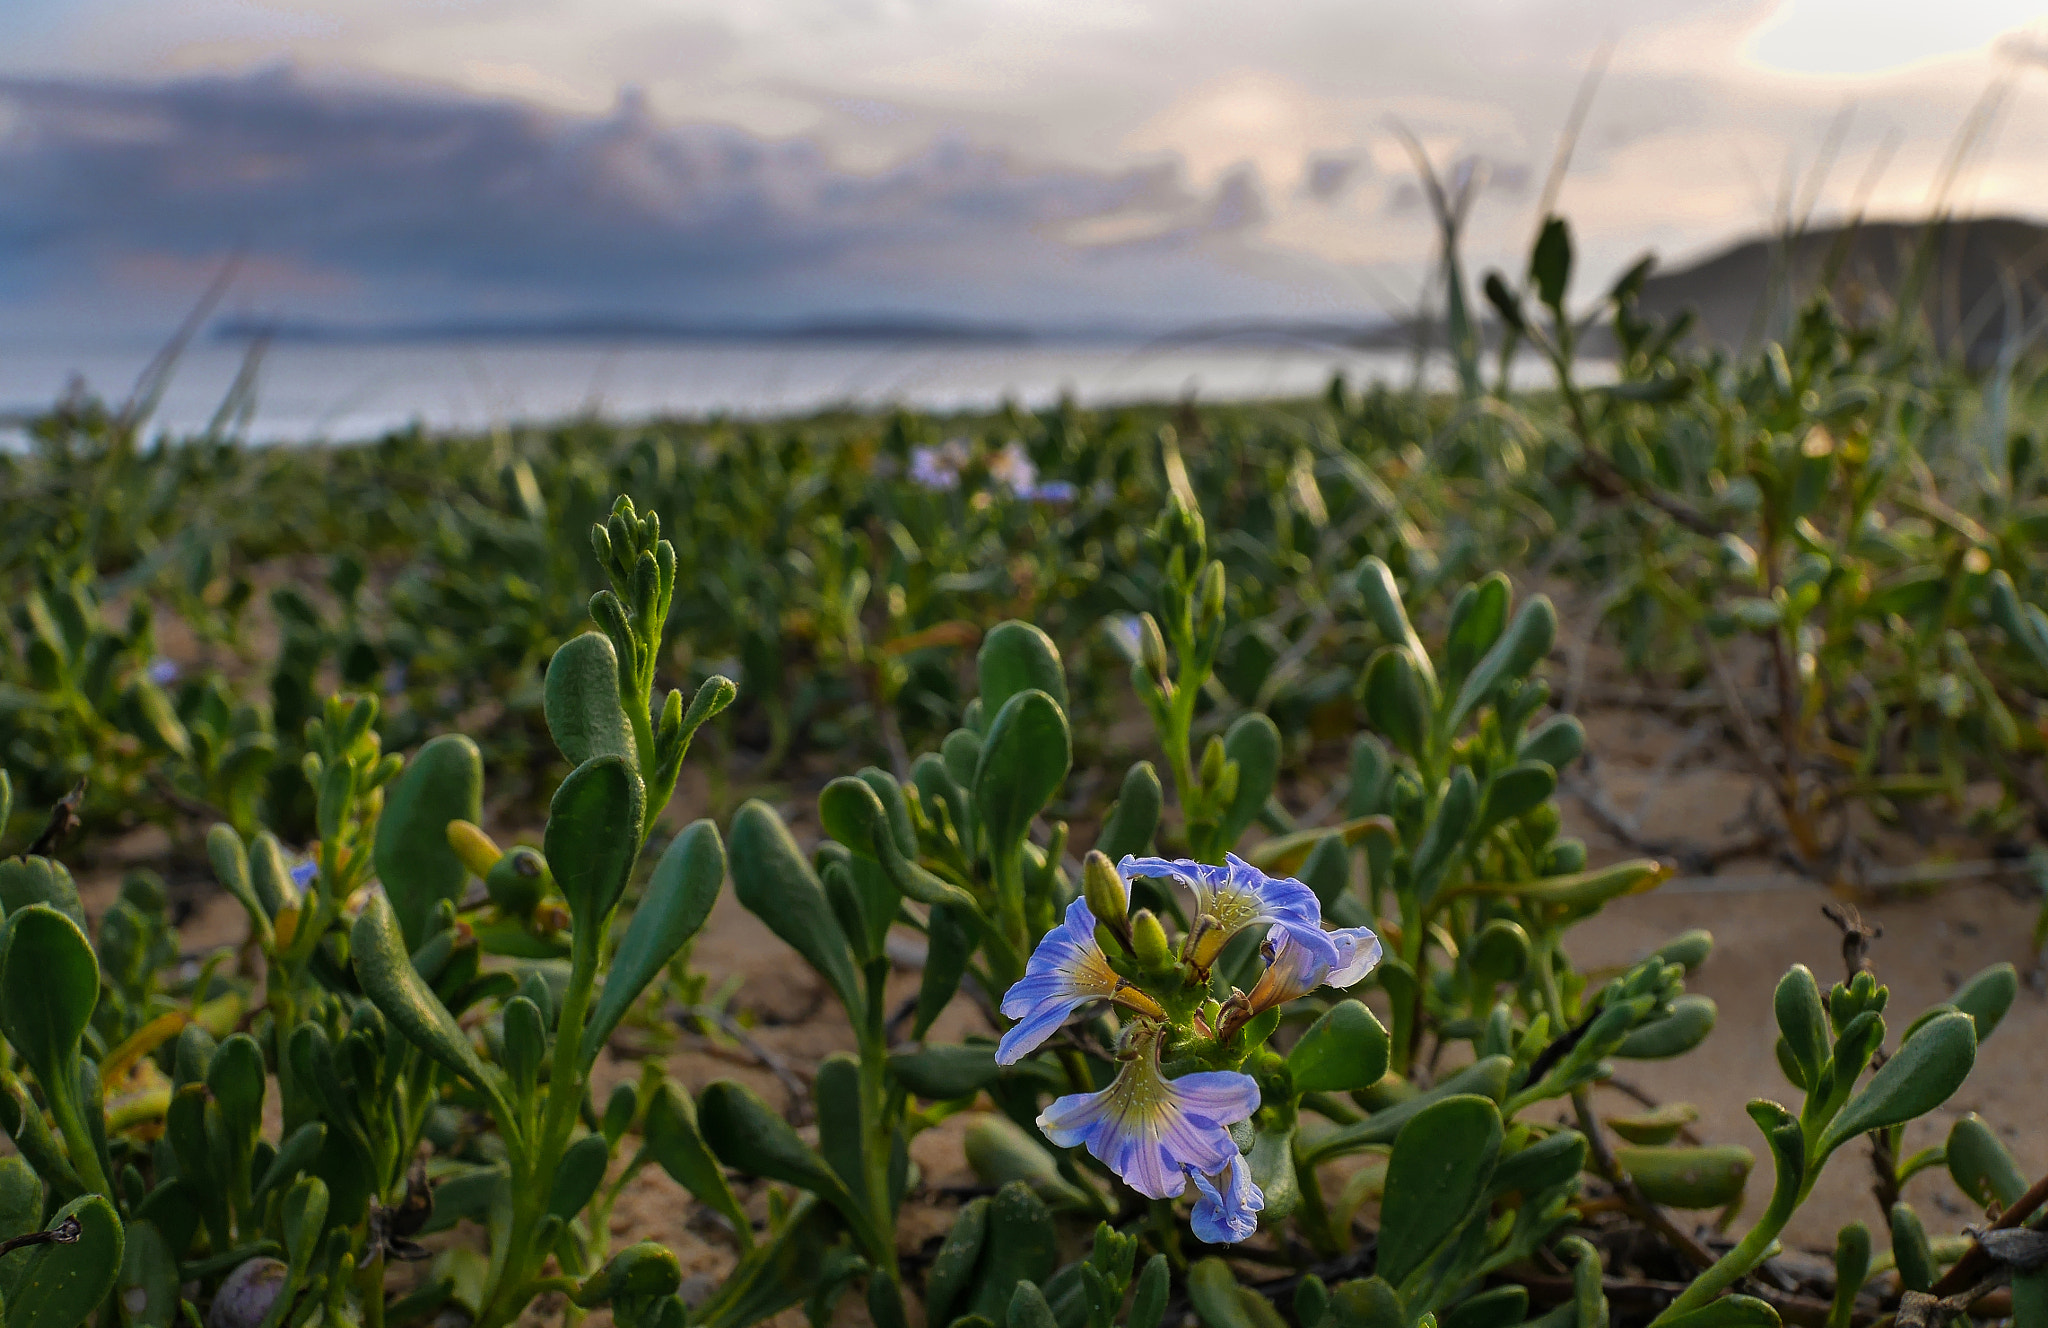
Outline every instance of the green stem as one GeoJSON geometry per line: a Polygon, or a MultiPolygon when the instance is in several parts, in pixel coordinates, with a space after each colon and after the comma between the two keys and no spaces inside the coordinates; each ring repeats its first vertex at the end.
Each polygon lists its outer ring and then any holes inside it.
{"type": "Polygon", "coordinates": [[[1305,1162],[1297,1155],[1292,1159],[1301,1200],[1295,1219],[1312,1248],[1323,1258],[1334,1258],[1343,1251],[1334,1231],[1315,1167],[1312,1163],[1305,1162]]]}
{"type": "MultiPolygon", "coordinates": [[[[535,1276],[549,1254],[537,1246],[538,1229],[551,1193],[551,1182],[582,1104],[584,1072],[577,1055],[607,924],[603,924],[579,931],[572,938],[572,972],[557,1025],[555,1051],[540,1130],[526,1136],[524,1149],[516,1137],[507,1141],[514,1146],[514,1217],[507,1262],[478,1319],[481,1328],[497,1328],[519,1317],[535,1276]]],[[[519,1121],[503,1122],[518,1129],[519,1121]]]]}

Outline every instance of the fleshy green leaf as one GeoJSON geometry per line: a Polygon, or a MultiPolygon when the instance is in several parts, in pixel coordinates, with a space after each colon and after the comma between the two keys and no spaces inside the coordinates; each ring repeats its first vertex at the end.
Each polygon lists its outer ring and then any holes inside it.
{"type": "Polygon", "coordinates": [[[817,876],[777,813],[763,801],[751,800],[740,807],[731,824],[731,872],[736,898],[797,952],[828,982],[848,1011],[862,1010],[863,996],[843,932],[835,920],[817,876]]]}
{"type": "Polygon", "coordinates": [[[715,903],[726,874],[725,850],[713,822],[700,819],[684,829],[665,849],[625,931],[625,935],[606,974],[603,990],[583,1035],[579,1054],[586,1065],[592,1063],[608,1037],[644,990],[701,927],[715,903]]]}
{"type": "Polygon", "coordinates": [[[470,873],[447,840],[447,826],[452,820],[480,821],[483,784],[482,756],[474,741],[460,734],[447,734],[426,742],[388,789],[376,829],[373,861],[409,948],[417,948],[425,939],[430,921],[442,901],[459,902],[470,873]]]}
{"type": "Polygon", "coordinates": [[[1378,1257],[1378,1275],[1397,1286],[1424,1263],[1431,1253],[1464,1222],[1484,1194],[1497,1161],[1504,1133],[1498,1107],[1489,1098],[1463,1095],[1446,1098],[1418,1113],[1399,1131],[1388,1167],[1378,1257]]]}
{"type": "Polygon", "coordinates": [[[1369,1086],[1382,1078],[1388,1065],[1389,1043],[1387,1031],[1364,1004],[1354,999],[1337,1002],[1310,1027],[1288,1054],[1287,1063],[1296,1092],[1348,1092],[1369,1086]]]}
{"type": "Polygon", "coordinates": [[[549,869],[568,905],[578,932],[596,934],[623,895],[642,841],[644,789],[636,769],[622,757],[603,754],[577,767],[555,792],[544,836],[544,850],[549,869]]]}
{"type": "Polygon", "coordinates": [[[637,770],[640,764],[632,728],[621,704],[619,688],[620,664],[614,644],[602,633],[585,632],[558,648],[548,665],[543,690],[544,711],[548,728],[558,748],[577,767],[599,756],[618,757],[637,770]]]}

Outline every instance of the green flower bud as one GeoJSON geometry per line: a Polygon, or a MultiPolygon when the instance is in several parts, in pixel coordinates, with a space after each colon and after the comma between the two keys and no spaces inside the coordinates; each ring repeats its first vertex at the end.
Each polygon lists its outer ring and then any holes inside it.
{"type": "Polygon", "coordinates": [[[1140,613],[1139,618],[1140,652],[1143,666],[1154,680],[1162,684],[1169,679],[1169,665],[1166,648],[1158,622],[1151,613],[1140,613]]]}
{"type": "Polygon", "coordinates": [[[1156,916],[1148,909],[1142,908],[1128,918],[1132,952],[1147,971],[1160,972],[1172,968],[1175,960],[1166,932],[1156,916]]]}
{"type": "Polygon", "coordinates": [[[1203,570],[1198,595],[1198,606],[1199,621],[1205,628],[1220,622],[1224,614],[1226,586],[1223,565],[1218,561],[1211,561],[1203,570]]]}
{"type": "Polygon", "coordinates": [[[1108,857],[1099,851],[1091,850],[1085,857],[1083,865],[1083,892],[1089,908],[1099,923],[1120,934],[1126,930],[1126,918],[1128,911],[1128,897],[1125,885],[1108,857]]]}
{"type": "Polygon", "coordinates": [[[1226,753],[1221,739],[1212,735],[1205,747],[1200,763],[1197,782],[1202,789],[1215,790],[1222,781],[1227,759],[1226,753]]]}

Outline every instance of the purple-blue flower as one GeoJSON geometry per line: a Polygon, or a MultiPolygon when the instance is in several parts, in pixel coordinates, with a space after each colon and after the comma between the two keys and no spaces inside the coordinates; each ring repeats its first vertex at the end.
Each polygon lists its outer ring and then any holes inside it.
{"type": "Polygon", "coordinates": [[[1126,883],[1138,877],[1169,878],[1182,882],[1196,894],[1196,913],[1214,919],[1213,925],[1192,957],[1204,969],[1230,937],[1246,926],[1267,922],[1298,946],[1307,960],[1335,969],[1341,964],[1338,948],[1321,926],[1320,904],[1310,887],[1292,878],[1272,878],[1233,854],[1227,854],[1225,866],[1151,857],[1126,856],[1117,867],[1126,883]]]}
{"type": "Polygon", "coordinates": [[[1005,1017],[1020,1020],[1001,1038],[996,1055],[998,1064],[1010,1065],[1042,1044],[1077,1008],[1093,1000],[1113,998],[1121,982],[1095,940],[1096,921],[1084,898],[1076,897],[1069,906],[1062,924],[1049,930],[1029,959],[1025,975],[1004,994],[1000,1008],[1005,1017]]]}
{"type": "Polygon", "coordinates": [[[168,686],[180,677],[180,668],[175,661],[165,657],[157,657],[148,665],[147,674],[149,680],[159,686],[168,686]]]}
{"type": "Polygon", "coordinates": [[[1223,1174],[1240,1157],[1228,1127],[1250,1118],[1260,1105],[1260,1092],[1252,1077],[1232,1071],[1195,1072],[1170,1081],[1161,1076],[1155,1033],[1140,1024],[1139,1043],[1125,1059],[1114,1083],[1098,1092],[1056,1098],[1036,1119],[1047,1138],[1060,1147],[1084,1147],[1139,1192],[1156,1200],[1180,1196],[1191,1172],[1207,1177],[1223,1174]]]}
{"type": "Polygon", "coordinates": [[[1208,1243],[1232,1243],[1249,1238],[1257,1229],[1257,1215],[1264,1207],[1263,1193],[1251,1177],[1249,1165],[1243,1155],[1234,1155],[1224,1171],[1213,1176],[1198,1170],[1189,1173],[1199,1193],[1192,1215],[1193,1232],[1198,1238],[1208,1243]]]}
{"type": "Polygon", "coordinates": [[[1324,984],[1341,990],[1356,985],[1376,966],[1383,952],[1378,936],[1368,927],[1354,927],[1323,933],[1338,953],[1335,962],[1327,962],[1296,941],[1293,933],[1276,929],[1275,935],[1267,941],[1268,963],[1249,995],[1250,1012],[1254,1014],[1298,998],[1324,984]]]}
{"type": "Polygon", "coordinates": [[[317,861],[309,858],[292,866],[289,870],[290,879],[302,891],[309,887],[319,870],[317,861]]]}

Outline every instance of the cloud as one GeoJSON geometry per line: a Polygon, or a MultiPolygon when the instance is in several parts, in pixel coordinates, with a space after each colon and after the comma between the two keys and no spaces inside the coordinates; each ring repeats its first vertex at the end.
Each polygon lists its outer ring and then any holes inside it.
{"type": "Polygon", "coordinates": [[[1263,190],[1249,166],[1200,191],[1168,160],[1108,172],[1032,162],[1011,151],[948,136],[871,173],[846,169],[809,138],[769,140],[726,125],[661,123],[638,95],[625,95],[607,115],[582,116],[410,87],[326,84],[279,67],[245,77],[209,76],[156,84],[0,79],[0,283],[17,291],[41,282],[51,294],[83,280],[183,272],[234,249],[249,254],[254,296],[275,295],[290,316],[333,311],[386,319],[498,313],[631,312],[720,321],[891,309],[1002,317],[1177,315],[1191,277],[1242,302],[1271,304],[1289,294],[1233,259],[1231,241],[1264,220],[1263,190]]]}

